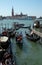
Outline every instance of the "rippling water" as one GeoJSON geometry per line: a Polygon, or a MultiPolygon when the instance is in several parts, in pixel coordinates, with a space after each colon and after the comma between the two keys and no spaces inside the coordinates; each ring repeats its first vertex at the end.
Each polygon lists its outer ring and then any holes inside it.
{"type": "MultiPolygon", "coordinates": [[[[17,31],[20,31],[18,32],[22,31],[23,37],[23,48],[21,50],[16,44],[15,38],[13,39],[11,39],[12,48],[13,54],[14,55],[16,56],[16,61],[17,65],[42,65],[42,45],[40,45],[40,44],[36,42],[37,43],[32,42],[27,39],[26,40],[25,31],[28,31],[28,29],[21,29],[17,31]]],[[[6,26],[8,29],[8,27],[11,28],[14,21],[15,22],[24,23],[26,26],[31,25],[33,25],[34,20],[0,20],[0,29],[2,26],[1,27],[2,23],[7,25],[6,26]],[[8,25],[9,23],[9,27],[8,25]]],[[[3,27],[5,27],[4,24],[3,27]]],[[[40,21],[41,22],[42,24],[42,21],[40,21]]]]}

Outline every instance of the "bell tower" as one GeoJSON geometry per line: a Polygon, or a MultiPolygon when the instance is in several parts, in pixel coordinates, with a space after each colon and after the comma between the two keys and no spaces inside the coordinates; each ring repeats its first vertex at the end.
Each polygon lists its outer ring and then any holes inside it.
{"type": "Polygon", "coordinates": [[[12,6],[12,17],[14,17],[14,10],[12,6]]]}

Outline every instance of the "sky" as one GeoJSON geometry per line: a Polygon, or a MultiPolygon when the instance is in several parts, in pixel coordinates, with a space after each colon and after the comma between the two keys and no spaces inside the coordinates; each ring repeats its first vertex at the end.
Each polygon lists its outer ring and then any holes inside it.
{"type": "Polygon", "coordinates": [[[0,0],[0,15],[5,16],[10,16],[11,15],[12,7],[14,8],[14,12],[15,16],[16,14],[20,14],[22,11],[23,14],[27,14],[29,16],[35,16],[39,17],[42,16],[42,0],[0,0]]]}

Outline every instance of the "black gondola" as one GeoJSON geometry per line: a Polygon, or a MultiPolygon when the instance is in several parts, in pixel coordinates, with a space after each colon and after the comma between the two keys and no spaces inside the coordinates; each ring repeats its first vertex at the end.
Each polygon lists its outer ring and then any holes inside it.
{"type": "Polygon", "coordinates": [[[24,24],[21,24],[17,22],[14,22],[13,25],[13,27],[17,30],[24,26],[24,24]]]}
{"type": "Polygon", "coordinates": [[[5,36],[9,36],[7,37],[12,38],[15,36],[16,31],[13,29],[7,29],[5,30],[1,33],[5,36]]]}
{"type": "Polygon", "coordinates": [[[10,39],[6,36],[0,36],[0,45],[3,49],[7,49],[10,43],[10,39]]]}
{"type": "Polygon", "coordinates": [[[26,35],[27,39],[28,39],[35,42],[39,40],[41,38],[39,36],[34,33],[30,34],[26,33],[26,35]]]}
{"type": "Polygon", "coordinates": [[[11,45],[11,41],[7,49],[3,49],[1,46],[0,51],[0,64],[3,65],[16,65],[15,58],[16,57],[13,58],[12,48],[11,45]],[[4,50],[4,54],[3,52],[4,50]]]}
{"type": "Polygon", "coordinates": [[[22,33],[18,34],[20,33],[16,33],[16,42],[19,46],[20,48],[23,44],[23,42],[22,37],[23,39],[22,33]]]}
{"type": "Polygon", "coordinates": [[[4,50],[0,45],[0,62],[2,60],[4,52],[5,52],[5,48],[4,50]]]}

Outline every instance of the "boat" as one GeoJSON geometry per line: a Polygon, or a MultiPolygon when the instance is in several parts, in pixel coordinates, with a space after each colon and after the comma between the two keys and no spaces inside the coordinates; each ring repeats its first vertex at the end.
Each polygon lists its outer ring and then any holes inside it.
{"type": "Polygon", "coordinates": [[[12,38],[15,36],[16,31],[13,29],[7,29],[5,30],[1,33],[5,36],[9,36],[7,37],[12,38]]]}
{"type": "Polygon", "coordinates": [[[0,45],[0,62],[2,59],[3,55],[5,51],[5,49],[3,49],[0,45]]]}
{"type": "Polygon", "coordinates": [[[18,34],[20,33],[16,33],[15,39],[16,37],[16,43],[20,46],[24,45],[23,44],[23,38],[22,33],[18,34]]]}
{"type": "Polygon", "coordinates": [[[9,29],[7,30],[9,37],[10,38],[11,38],[15,37],[15,33],[16,33],[15,29],[9,29]]]}
{"type": "Polygon", "coordinates": [[[3,49],[1,46],[0,51],[0,65],[16,65],[15,59],[15,55],[13,59],[13,55],[11,45],[11,41],[7,49],[3,49]],[[3,53],[3,51],[4,51],[4,52],[3,53]]]}
{"type": "Polygon", "coordinates": [[[13,25],[16,30],[17,30],[24,26],[25,25],[17,22],[14,22],[13,25]]]}
{"type": "Polygon", "coordinates": [[[25,32],[26,36],[26,38],[34,42],[38,41],[40,38],[39,36],[32,32],[30,33],[32,34],[27,34],[29,33],[25,32]]]}
{"type": "Polygon", "coordinates": [[[37,20],[36,20],[33,25],[33,28],[40,28],[40,22],[37,20]]]}
{"type": "Polygon", "coordinates": [[[10,43],[10,41],[9,37],[5,36],[1,35],[3,36],[0,36],[0,45],[3,49],[7,49],[10,43]]]}

